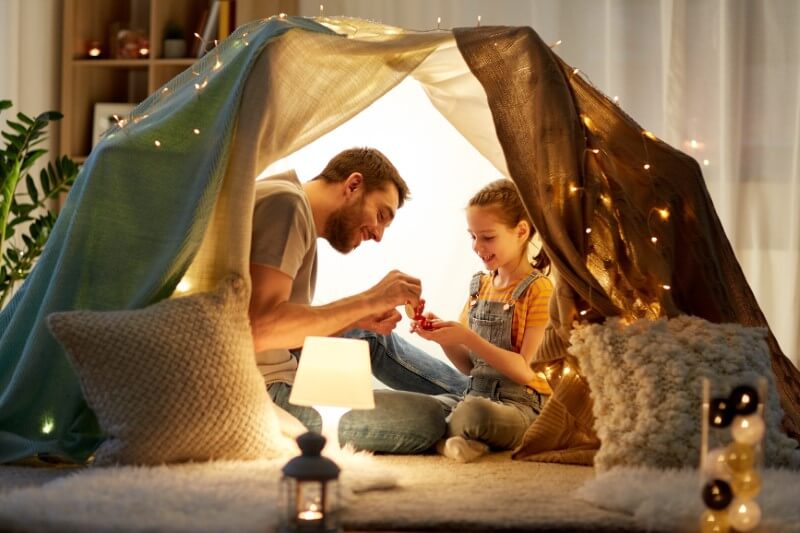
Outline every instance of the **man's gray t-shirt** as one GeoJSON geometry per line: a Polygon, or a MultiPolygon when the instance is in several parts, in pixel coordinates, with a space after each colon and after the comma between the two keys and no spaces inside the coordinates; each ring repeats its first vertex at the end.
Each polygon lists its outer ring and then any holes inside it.
{"type": "MultiPolygon", "coordinates": [[[[277,269],[294,279],[289,302],[310,305],[314,295],[317,269],[317,236],[310,204],[294,171],[288,171],[257,182],[253,222],[253,233],[250,259],[253,263],[277,269]]],[[[262,351],[256,354],[256,361],[266,383],[281,382],[292,383],[297,367],[297,359],[286,349],[262,351]]]]}

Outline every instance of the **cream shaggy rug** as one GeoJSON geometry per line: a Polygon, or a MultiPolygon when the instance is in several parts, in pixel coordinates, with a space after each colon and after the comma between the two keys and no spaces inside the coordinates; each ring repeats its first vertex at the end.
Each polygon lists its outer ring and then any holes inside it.
{"type": "MultiPolygon", "coordinates": [[[[17,467],[0,467],[0,530],[63,531],[272,531],[277,521],[275,504],[283,461],[223,462],[155,467],[126,467],[87,469],[40,469],[17,467]]],[[[632,517],[601,509],[571,497],[575,490],[594,476],[592,468],[538,463],[511,461],[508,453],[492,454],[475,463],[460,464],[439,456],[356,456],[336,460],[342,468],[342,485],[348,497],[343,519],[346,529],[487,531],[534,530],[563,531],[590,530],[623,531],[637,528],[632,517]]]]}
{"type": "MultiPolygon", "coordinates": [[[[257,461],[226,461],[153,467],[59,468],[0,467],[0,530],[12,529],[28,531],[260,531],[274,531],[278,518],[276,506],[281,469],[288,459],[257,461]]],[[[341,479],[342,495],[347,505],[359,491],[388,489],[397,485],[397,476],[369,454],[342,453],[335,458],[342,470],[341,479]]]]}
{"type": "MultiPolygon", "coordinates": [[[[577,497],[602,508],[632,515],[642,528],[649,531],[697,531],[699,517],[704,508],[700,495],[701,484],[696,470],[659,470],[647,468],[617,467],[590,480],[576,493],[577,497]]],[[[766,470],[762,472],[763,488],[757,499],[762,511],[762,520],[757,532],[800,532],[800,472],[783,470],[766,470]]]]}
{"type": "MultiPolygon", "coordinates": [[[[346,503],[343,520],[346,529],[396,531],[404,530],[493,531],[693,531],[702,508],[697,472],[689,470],[660,470],[620,467],[596,476],[592,468],[510,460],[508,453],[490,455],[474,463],[460,464],[439,456],[391,456],[347,455],[336,458],[342,469],[342,485],[346,503]]],[[[92,469],[0,467],[0,530],[41,531],[261,531],[274,531],[277,520],[276,502],[281,468],[286,460],[243,462],[222,462],[154,467],[125,467],[92,469]]],[[[760,532],[800,532],[800,472],[770,470],[763,472],[764,488],[758,500],[764,513],[760,532]]]]}

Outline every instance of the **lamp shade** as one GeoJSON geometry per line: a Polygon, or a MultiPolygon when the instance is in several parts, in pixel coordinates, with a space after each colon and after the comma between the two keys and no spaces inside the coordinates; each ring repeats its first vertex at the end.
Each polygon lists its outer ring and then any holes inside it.
{"type": "Polygon", "coordinates": [[[304,406],[324,406],[357,409],[373,409],[375,405],[372,384],[371,366],[368,344],[365,340],[330,337],[322,337],[308,336],[305,340],[302,350],[297,371],[289,400],[292,404],[304,406]]]}

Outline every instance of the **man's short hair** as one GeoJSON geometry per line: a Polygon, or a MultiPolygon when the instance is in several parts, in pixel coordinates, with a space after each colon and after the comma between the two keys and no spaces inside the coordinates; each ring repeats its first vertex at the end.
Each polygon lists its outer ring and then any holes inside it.
{"type": "Polygon", "coordinates": [[[390,160],[382,152],[373,148],[363,147],[344,150],[332,158],[318,177],[328,182],[341,182],[347,179],[353,172],[362,173],[365,193],[371,192],[375,190],[384,190],[390,183],[394,185],[398,191],[399,201],[398,207],[402,207],[405,200],[409,198],[410,194],[408,186],[390,160]]]}

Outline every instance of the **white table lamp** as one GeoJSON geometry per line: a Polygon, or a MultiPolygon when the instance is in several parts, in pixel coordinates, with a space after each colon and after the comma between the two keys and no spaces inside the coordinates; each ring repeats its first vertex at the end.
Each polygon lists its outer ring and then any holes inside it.
{"type": "Polygon", "coordinates": [[[365,340],[330,337],[318,337],[310,336],[305,339],[289,401],[296,405],[314,407],[322,416],[322,434],[328,439],[326,449],[336,452],[339,448],[338,431],[339,420],[349,409],[371,409],[375,408],[369,348],[368,344],[365,340]]]}

